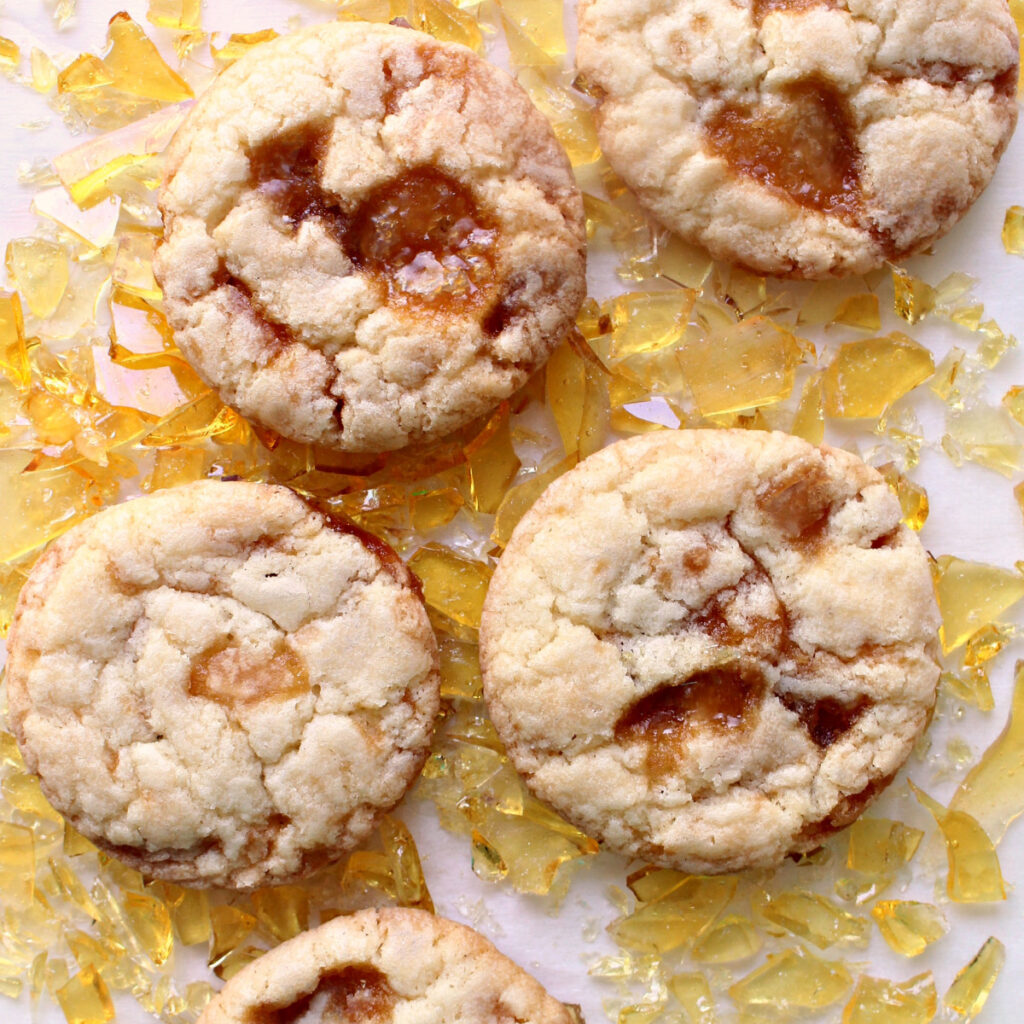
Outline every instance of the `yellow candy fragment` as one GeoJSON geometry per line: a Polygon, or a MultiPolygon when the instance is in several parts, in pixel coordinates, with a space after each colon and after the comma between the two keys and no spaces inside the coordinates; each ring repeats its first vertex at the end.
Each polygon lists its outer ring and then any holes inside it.
{"type": "Polygon", "coordinates": [[[584,357],[568,342],[554,351],[545,368],[546,401],[554,417],[567,455],[577,455],[582,459],[603,447],[610,415],[607,376],[596,359],[584,357]]]}
{"type": "Polygon", "coordinates": [[[993,843],[998,843],[1003,837],[1010,823],[1024,812],[1024,662],[1017,662],[1012,703],[1007,722],[1002,731],[963,780],[949,804],[949,811],[969,812],[993,843]]]}
{"type": "Polygon", "coordinates": [[[549,484],[578,463],[578,457],[575,453],[568,456],[547,470],[532,477],[507,491],[497,512],[491,539],[501,547],[505,546],[518,522],[549,484]]]}
{"type": "Polygon", "coordinates": [[[387,815],[380,823],[380,834],[391,876],[393,880],[396,897],[402,906],[415,907],[433,912],[434,908],[427,886],[416,846],[411,834],[404,823],[387,815]]]}
{"type": "Polygon", "coordinates": [[[245,940],[257,925],[257,919],[253,915],[234,907],[224,905],[211,908],[209,917],[212,934],[207,964],[215,969],[232,953],[239,950],[245,940]]]}
{"type": "Polygon", "coordinates": [[[985,1005],[997,978],[1005,963],[1006,953],[1003,943],[995,937],[989,937],[971,962],[961,969],[943,999],[945,1007],[969,1021],[978,1015],[985,1005]]]}
{"type": "Polygon", "coordinates": [[[114,1019],[114,1008],[108,987],[97,971],[91,966],[86,966],[55,993],[56,997],[66,1017],[69,1024],[106,1024],[114,1019]]]}
{"type": "Polygon", "coordinates": [[[720,877],[689,876],[685,878],[668,893],[654,902],[643,904],[631,914],[612,923],[608,929],[615,940],[625,948],[644,952],[661,953],[692,944],[708,927],[729,902],[735,892],[737,883],[734,877],[720,877]]]}
{"type": "Polygon", "coordinates": [[[124,911],[126,920],[148,956],[158,966],[166,962],[170,955],[174,944],[174,937],[170,914],[166,905],[160,900],[147,893],[127,892],[124,898],[124,911]]]}
{"type": "Polygon", "coordinates": [[[209,901],[206,892],[199,890],[185,889],[167,882],[155,882],[153,887],[170,911],[171,918],[179,940],[184,946],[207,942],[211,935],[211,927],[209,901]]]}
{"type": "Polygon", "coordinates": [[[677,345],[683,338],[696,296],[690,288],[662,292],[634,292],[616,297],[607,307],[612,335],[608,353],[612,364],[633,355],[654,352],[677,345]]]}
{"type": "Polygon", "coordinates": [[[924,832],[889,819],[860,817],[848,829],[848,848],[846,864],[849,868],[870,876],[886,876],[898,871],[912,859],[918,848],[924,832]]]}
{"type": "Polygon", "coordinates": [[[1003,244],[1007,253],[1015,255],[1024,255],[1024,206],[1012,205],[1007,209],[1001,234],[1003,244]]]}
{"type": "Polygon", "coordinates": [[[1004,406],[1016,422],[1024,426],[1024,387],[1014,386],[1009,389],[1004,395],[1001,401],[1004,406]]]}
{"type": "Polygon", "coordinates": [[[933,905],[912,901],[891,900],[878,902],[870,911],[885,941],[895,952],[908,957],[918,956],[932,943],[943,937],[949,929],[942,911],[933,905]]]}
{"type": "Polygon", "coordinates": [[[823,384],[826,414],[838,418],[864,418],[880,416],[889,405],[932,376],[934,365],[930,351],[908,337],[897,332],[887,336],[843,344],[824,373],[823,384]]]}
{"type": "MultiPolygon", "coordinates": [[[[567,48],[563,24],[563,11],[560,5],[551,3],[546,0],[497,0],[504,20],[516,28],[532,45],[550,59],[563,56],[567,53],[567,48]]],[[[513,52],[513,59],[517,64],[516,55],[513,52]]]]}
{"type": "Polygon", "coordinates": [[[121,203],[115,196],[84,211],[72,201],[67,191],[61,186],[39,192],[32,200],[32,211],[49,218],[71,233],[77,238],[96,249],[101,249],[113,239],[116,229],[121,203]]]}
{"type": "Polygon", "coordinates": [[[467,559],[440,545],[432,543],[424,546],[415,552],[409,561],[409,567],[421,581],[426,604],[461,625],[474,630],[478,628],[484,598],[493,569],[483,563],[467,559]]]}
{"type": "Polygon", "coordinates": [[[162,295],[161,291],[154,278],[152,265],[159,236],[149,232],[124,232],[119,236],[117,252],[112,272],[112,279],[115,285],[124,292],[150,302],[159,301],[162,295]]]}
{"type": "Polygon", "coordinates": [[[147,12],[147,20],[157,26],[179,31],[194,32],[200,30],[201,0],[149,0],[147,12]]]}
{"type": "Polygon", "coordinates": [[[30,56],[32,85],[35,90],[44,94],[52,91],[57,84],[58,74],[56,66],[51,58],[41,50],[33,48],[30,56]]]}
{"type": "Polygon", "coordinates": [[[279,942],[292,938],[308,928],[309,924],[309,895],[301,886],[285,885],[264,888],[253,894],[253,903],[260,926],[279,942]]]}
{"type": "Polygon", "coordinates": [[[600,157],[600,147],[591,107],[581,101],[569,90],[556,83],[536,69],[528,67],[519,72],[518,81],[528,92],[535,105],[547,118],[556,136],[566,152],[573,167],[578,167],[593,163],[600,157]]]}
{"type": "Polygon", "coordinates": [[[851,975],[841,963],[819,958],[800,946],[767,956],[767,961],[729,988],[728,993],[737,1005],[747,1010],[767,1009],[784,1016],[816,1010],[833,1004],[845,996],[852,983],[851,975]]]}
{"type": "Polygon", "coordinates": [[[176,103],[193,97],[194,93],[190,86],[165,63],[156,48],[136,22],[123,11],[111,18],[108,30],[110,49],[102,61],[113,77],[113,86],[121,91],[144,98],[169,103],[176,103]]]}
{"type": "Polygon", "coordinates": [[[968,903],[1000,901],[1006,899],[1006,892],[997,856],[992,841],[973,817],[963,810],[948,810],[921,790],[911,782],[910,787],[919,801],[934,817],[945,839],[949,872],[947,879],[947,893],[952,901],[968,903]]]}
{"type": "Polygon", "coordinates": [[[937,1007],[937,997],[932,972],[927,972],[900,983],[864,976],[859,979],[851,999],[844,1009],[842,1024],[927,1024],[934,1017],[937,1007]]]}
{"type": "Polygon", "coordinates": [[[248,33],[235,33],[230,35],[226,43],[220,47],[215,46],[211,40],[211,54],[218,63],[224,66],[237,60],[254,47],[277,38],[279,33],[272,29],[267,29],[248,33]]]}
{"type": "Polygon", "coordinates": [[[469,14],[446,0],[416,0],[411,6],[408,19],[414,28],[421,30],[440,40],[464,45],[480,53],[483,46],[483,35],[476,20],[469,14]]]}
{"type": "Polygon", "coordinates": [[[27,345],[24,332],[23,314],[19,294],[0,291],[0,371],[10,383],[21,389],[28,387],[30,376],[30,369],[27,345]]]}
{"type": "Polygon", "coordinates": [[[843,910],[825,897],[807,890],[794,889],[776,894],[761,893],[755,904],[758,911],[766,920],[783,927],[800,937],[824,949],[836,944],[861,946],[866,944],[869,931],[868,919],[853,915],[843,910]]]}
{"type": "Polygon", "coordinates": [[[896,469],[892,463],[878,467],[887,483],[899,501],[902,514],[901,521],[917,532],[922,528],[929,514],[929,499],[924,488],[910,480],[896,469]]]}
{"type": "Polygon", "coordinates": [[[21,56],[20,50],[17,44],[11,40],[5,37],[0,37],[0,68],[7,70],[12,70],[17,68],[20,62],[21,56]]]}
{"type": "Polygon", "coordinates": [[[760,950],[763,940],[750,920],[739,916],[729,915],[712,924],[696,941],[691,952],[693,959],[698,962],[716,964],[731,963],[750,957],[760,950]]]}
{"type": "Polygon", "coordinates": [[[470,497],[473,506],[477,511],[489,514],[496,512],[521,464],[513,446],[511,437],[508,406],[504,403],[492,416],[483,430],[464,450],[469,473],[470,497]]]}
{"type": "Polygon", "coordinates": [[[1006,476],[1013,476],[1024,464],[1024,452],[1013,417],[1006,408],[976,405],[951,412],[947,419],[948,432],[942,439],[942,448],[956,465],[961,465],[963,461],[974,461],[1006,476]]]}
{"type": "Polygon", "coordinates": [[[69,261],[67,252],[62,245],[36,238],[16,239],[9,243],[6,254],[7,271],[16,283],[19,291],[33,315],[40,319],[46,319],[56,311],[68,285],[69,277],[69,261]]]}
{"type": "Polygon", "coordinates": [[[894,309],[896,314],[911,324],[917,323],[933,310],[936,300],[936,293],[934,288],[922,280],[913,277],[902,270],[893,269],[894,297],[894,309]]]}
{"type": "Polygon", "coordinates": [[[3,907],[18,910],[27,909],[32,903],[35,892],[35,840],[31,828],[0,821],[0,891],[3,907]]]}
{"type": "Polygon", "coordinates": [[[678,351],[680,367],[700,413],[706,418],[772,404],[784,400],[793,391],[796,369],[807,351],[806,344],[767,318],[759,316],[748,319],[702,338],[687,339],[678,351]]]}
{"type": "Polygon", "coordinates": [[[848,297],[843,301],[835,315],[833,322],[844,325],[871,331],[877,331],[881,326],[881,321],[878,296],[871,293],[859,293],[848,297]]]}
{"type": "Polygon", "coordinates": [[[949,653],[962,645],[976,632],[996,619],[1024,596],[1024,576],[1018,571],[960,559],[954,556],[942,555],[936,561],[933,570],[936,593],[942,617],[940,636],[944,652],[949,653]]]}
{"type": "Polygon", "coordinates": [[[687,1024],[716,1024],[715,1003],[707,979],[702,973],[696,972],[673,975],[667,983],[670,991],[683,1008],[687,1024]]]}

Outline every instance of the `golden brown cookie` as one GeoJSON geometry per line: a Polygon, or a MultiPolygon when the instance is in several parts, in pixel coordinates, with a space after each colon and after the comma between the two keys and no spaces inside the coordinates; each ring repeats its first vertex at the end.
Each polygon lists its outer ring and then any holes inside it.
{"type": "Polygon", "coordinates": [[[190,885],[245,888],[304,875],[362,841],[416,777],[429,748],[439,695],[436,643],[412,576],[389,546],[352,525],[325,518],[284,487],[206,481],[164,491],[107,509],[68,532],[43,554],[21,592],[8,643],[7,683],[12,727],[30,770],[38,772],[46,797],[76,828],[103,848],[146,874],[190,885]]]}
{"type": "Polygon", "coordinates": [[[223,73],[196,106],[171,145],[160,202],[166,231],[156,268],[177,342],[203,378],[244,415],[290,438],[352,452],[380,452],[446,434],[491,409],[525,382],[570,329],[585,292],[583,204],[566,157],[547,123],[515,81],[462,46],[439,42],[419,32],[387,25],[341,22],[320,25],[258,47],[223,73]]]}
{"type": "Polygon", "coordinates": [[[514,763],[539,797],[615,851],[695,873],[774,865],[788,853],[810,850],[850,821],[891,781],[929,720],[935,697],[938,614],[927,559],[915,534],[900,523],[900,506],[878,473],[851,454],[779,433],[732,430],[660,431],[612,444],[554,482],[521,520],[504,552],[487,594],[480,631],[484,692],[492,718],[514,763]]]}

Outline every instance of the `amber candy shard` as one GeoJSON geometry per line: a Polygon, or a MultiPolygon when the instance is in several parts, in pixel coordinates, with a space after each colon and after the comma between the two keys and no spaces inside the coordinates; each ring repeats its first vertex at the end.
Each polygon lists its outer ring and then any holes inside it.
{"type": "Polygon", "coordinates": [[[407,827],[399,820],[387,816],[380,822],[380,834],[395,887],[396,896],[400,904],[433,912],[434,906],[428,889],[415,842],[407,827]]]}
{"type": "Polygon", "coordinates": [[[918,800],[934,817],[945,839],[949,870],[946,889],[949,897],[956,902],[967,903],[996,902],[1006,899],[1006,891],[994,845],[977,821],[967,812],[960,810],[948,810],[921,790],[911,782],[910,786],[918,800]]]}
{"type": "Polygon", "coordinates": [[[465,452],[469,475],[470,497],[473,506],[477,511],[489,514],[496,512],[521,464],[512,443],[508,405],[504,402],[490,419],[479,436],[466,446],[465,452]]]}
{"type": "Polygon", "coordinates": [[[35,855],[35,836],[30,828],[6,822],[0,822],[0,891],[3,895],[2,906],[15,910],[24,910],[31,906],[35,893],[36,860],[35,855]]]}
{"type": "Polygon", "coordinates": [[[610,415],[607,376],[595,360],[583,358],[572,345],[566,343],[555,350],[545,367],[546,402],[554,417],[566,455],[584,458],[598,450],[603,445],[610,415]]]}
{"type": "Polygon", "coordinates": [[[227,905],[220,905],[210,908],[211,939],[207,962],[214,970],[232,953],[240,949],[242,944],[256,927],[258,922],[255,916],[238,908],[227,905]]]}
{"type": "Polygon", "coordinates": [[[794,387],[796,368],[813,349],[804,342],[766,317],[756,316],[704,337],[688,338],[678,350],[679,363],[687,385],[701,414],[706,417],[736,412],[782,401],[790,395],[794,387]]]}
{"type": "Polygon", "coordinates": [[[656,351],[676,345],[682,340],[697,294],[690,288],[658,292],[630,292],[616,297],[603,307],[610,319],[609,325],[612,333],[609,356],[613,363],[633,355],[656,351]]]}
{"type": "Polygon", "coordinates": [[[232,33],[222,46],[217,46],[211,38],[210,47],[211,54],[217,63],[223,67],[236,61],[255,47],[279,37],[277,32],[273,28],[245,33],[232,33]]]}
{"type": "Polygon", "coordinates": [[[848,838],[847,867],[870,876],[884,876],[892,874],[910,862],[917,850],[924,833],[920,830],[893,820],[881,818],[861,817],[850,826],[847,832],[848,838]]]}
{"type": "Polygon", "coordinates": [[[104,59],[104,64],[113,76],[113,86],[126,93],[167,103],[174,103],[193,98],[194,94],[190,86],[165,63],[156,48],[138,24],[122,11],[114,16],[109,23],[108,36],[110,48],[104,59]]]}
{"type": "Polygon", "coordinates": [[[516,525],[544,490],[556,479],[575,466],[579,460],[578,454],[573,453],[543,472],[540,472],[508,490],[497,511],[491,538],[498,546],[505,547],[516,525]]]}
{"type": "Polygon", "coordinates": [[[820,958],[798,946],[768,956],[766,963],[755,969],[730,987],[727,992],[738,1006],[747,1010],[767,1010],[784,1018],[830,1006],[844,997],[850,989],[852,978],[843,963],[820,958]]]}
{"type": "Polygon", "coordinates": [[[178,31],[195,32],[200,29],[201,7],[201,0],[149,0],[146,17],[153,25],[178,31]]]}
{"type": "Polygon", "coordinates": [[[441,545],[432,543],[419,548],[409,560],[409,567],[420,580],[427,605],[459,624],[474,630],[479,627],[482,605],[493,570],[486,564],[466,558],[441,545]]]}
{"type": "Polygon", "coordinates": [[[441,669],[441,697],[477,700],[482,696],[482,679],[479,663],[478,648],[474,645],[449,636],[440,636],[439,646],[441,669]]]}
{"type": "Polygon", "coordinates": [[[749,919],[741,916],[728,915],[713,923],[696,941],[691,951],[692,958],[699,963],[718,964],[732,963],[748,958],[759,951],[763,943],[763,939],[749,919]]]}
{"type": "Polygon", "coordinates": [[[1024,575],[1019,571],[961,559],[950,555],[942,555],[933,564],[933,576],[942,619],[940,638],[945,653],[949,653],[961,646],[978,630],[990,624],[1024,596],[1024,575]]]}
{"type": "Polygon", "coordinates": [[[563,23],[563,10],[559,5],[549,3],[544,0],[498,0],[498,5],[506,22],[512,23],[533,45],[549,58],[563,57],[567,52],[567,47],[563,23]]]}
{"type": "Polygon", "coordinates": [[[838,418],[866,418],[880,416],[889,405],[932,376],[935,367],[930,351],[910,338],[897,332],[887,336],[848,343],[841,346],[824,373],[823,384],[826,414],[838,418]]]}
{"type": "Polygon", "coordinates": [[[70,264],[67,250],[57,243],[34,237],[13,240],[8,245],[6,253],[6,267],[32,314],[39,319],[46,319],[56,311],[66,291],[70,274],[70,264]]]}
{"type": "Polygon", "coordinates": [[[933,1019],[937,1009],[937,996],[931,971],[913,977],[902,983],[897,983],[864,975],[859,978],[851,999],[844,1008],[842,1024],[926,1024],[933,1019]]]}
{"type": "Polygon", "coordinates": [[[1003,837],[1010,823],[1024,812],[1024,662],[1017,662],[1012,701],[1007,722],[1002,731],[963,780],[949,804],[949,811],[969,812],[993,843],[998,843],[1003,837]]]}
{"type": "Polygon", "coordinates": [[[601,153],[591,106],[583,102],[571,91],[537,69],[528,67],[521,70],[517,76],[520,83],[528,92],[534,104],[547,118],[556,136],[566,152],[573,167],[584,166],[592,163],[600,157],[601,153]]]}
{"type": "Polygon", "coordinates": [[[903,475],[894,464],[890,463],[877,468],[899,501],[901,510],[901,521],[910,528],[916,531],[920,531],[927,519],[930,509],[928,495],[924,488],[903,475]]]}
{"type": "Polygon", "coordinates": [[[895,952],[908,957],[920,955],[930,945],[944,936],[949,927],[942,912],[935,906],[914,901],[888,900],[878,902],[872,909],[871,913],[885,941],[895,952]]]}
{"type": "Polygon", "coordinates": [[[870,925],[868,919],[848,913],[827,898],[808,890],[795,889],[777,893],[762,892],[755,898],[755,909],[763,918],[824,949],[836,944],[862,946],[867,943],[870,925]]]}
{"type": "Polygon", "coordinates": [[[894,310],[897,315],[911,324],[919,322],[934,309],[936,302],[936,290],[926,282],[913,276],[898,268],[893,268],[892,274],[894,291],[894,310]]]}
{"type": "Polygon", "coordinates": [[[1004,944],[994,936],[988,938],[974,958],[959,972],[943,999],[945,1007],[968,1021],[974,1019],[982,1010],[1005,963],[1006,953],[1004,944]]]}
{"type": "Polygon", "coordinates": [[[942,440],[942,448],[956,465],[961,465],[963,461],[974,461],[1005,476],[1014,476],[1024,464],[1024,451],[1016,422],[1007,408],[977,404],[958,409],[952,409],[947,416],[947,433],[942,440]]]}
{"type": "Polygon", "coordinates": [[[667,982],[669,990],[683,1008],[686,1024],[716,1024],[715,1002],[707,978],[700,972],[674,974],[667,982]]]}
{"type": "Polygon", "coordinates": [[[69,1024],[106,1024],[114,1019],[115,1011],[108,987],[96,969],[91,966],[85,966],[81,970],[56,992],[56,998],[62,1009],[69,1024]]]}

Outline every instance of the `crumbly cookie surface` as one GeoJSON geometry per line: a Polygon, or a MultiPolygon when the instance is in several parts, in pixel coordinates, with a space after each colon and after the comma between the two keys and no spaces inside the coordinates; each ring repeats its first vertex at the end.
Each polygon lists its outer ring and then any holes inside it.
{"type": "Polygon", "coordinates": [[[577,66],[606,95],[599,107],[599,134],[609,160],[655,217],[669,228],[707,247],[714,256],[766,273],[816,278],[862,272],[921,249],[950,228],[987,184],[1016,124],[1017,34],[1005,0],[581,0],[577,66]]]}
{"type": "Polygon", "coordinates": [[[686,871],[713,872],[776,864],[789,852],[809,850],[855,817],[894,776],[929,720],[935,697],[938,615],[927,560],[916,535],[901,523],[898,503],[878,474],[851,454],[775,432],[688,430],[654,433],[613,444],[554,482],[517,526],[492,579],[481,626],[481,663],[489,712],[514,762],[538,795],[615,851],[686,871]]]}
{"type": "Polygon", "coordinates": [[[454,1024],[571,1024],[574,1018],[531,977],[474,930],[420,910],[393,908],[367,911],[336,918],[275,948],[232,978],[201,1016],[199,1024],[403,1024],[423,1024],[442,1021],[454,1024]]]}
{"type": "Polygon", "coordinates": [[[484,413],[524,383],[571,327],[585,291],[583,204],[564,153],[546,121],[516,82],[466,49],[405,28],[333,22],[262,45],[224,72],[198,103],[170,147],[161,203],[166,235],[155,265],[176,339],[200,374],[243,414],[293,439],[354,452],[386,451],[445,434],[484,413]]]}
{"type": "Polygon", "coordinates": [[[30,769],[39,773],[45,794],[76,828],[118,857],[151,875],[188,884],[244,888],[303,875],[360,842],[415,778],[428,750],[439,699],[436,644],[422,603],[399,556],[378,539],[314,511],[288,489],[260,484],[205,482],[167,490],[105,510],[56,541],[39,560],[20,596],[8,644],[8,692],[12,726],[30,769]]]}

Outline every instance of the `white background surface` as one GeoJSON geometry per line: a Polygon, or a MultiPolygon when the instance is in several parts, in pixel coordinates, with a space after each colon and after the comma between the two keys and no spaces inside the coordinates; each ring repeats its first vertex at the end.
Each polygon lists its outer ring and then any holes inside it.
{"type": "MultiPolygon", "coordinates": [[[[558,917],[550,917],[543,902],[479,882],[470,870],[468,841],[440,830],[432,805],[419,802],[403,806],[400,813],[417,838],[430,888],[439,912],[460,921],[482,899],[484,916],[478,925],[503,951],[534,972],[556,997],[581,1004],[591,1024],[604,1020],[601,999],[615,995],[613,989],[586,977],[584,958],[615,951],[601,930],[596,941],[584,941],[584,926],[597,922],[602,929],[615,915],[603,892],[608,883],[623,884],[627,865],[619,858],[604,854],[579,871],[558,917]]],[[[930,551],[1009,565],[1024,556],[1024,524],[1008,480],[974,465],[955,469],[939,450],[926,450],[913,478],[928,488],[932,512],[921,538],[930,551]]],[[[1024,203],[1024,130],[1017,135],[986,194],[931,255],[913,259],[907,267],[935,284],[954,269],[979,277],[976,295],[1006,332],[1024,335],[1024,260],[1005,255],[999,238],[1005,207],[1024,203]]],[[[980,1020],[1008,1024],[1024,1017],[1017,997],[1024,991],[1024,930],[1021,898],[1013,892],[1002,906],[945,906],[954,930],[922,956],[911,962],[891,955],[875,933],[869,952],[849,951],[847,960],[866,962],[868,974],[900,980],[933,968],[940,999],[959,967],[967,962],[991,933],[1007,945],[1008,963],[980,1020]]],[[[50,158],[74,143],[46,100],[21,83],[0,78],[0,242],[33,232],[35,220],[29,209],[31,193],[17,184],[17,165],[38,156],[50,158]],[[47,123],[30,131],[20,126],[33,122],[47,123]]],[[[12,22],[33,32],[46,52],[103,52],[107,19],[124,8],[158,40],[145,20],[146,0],[79,0],[80,13],[73,24],[58,34],[43,0],[8,0],[0,9],[0,35],[13,35],[12,22]]],[[[307,0],[206,0],[202,17],[207,31],[249,31],[272,27],[284,32],[291,17],[307,22],[329,18],[330,6],[307,0]]],[[[989,716],[970,711],[956,731],[979,753],[1002,727],[1009,706],[1013,651],[1003,654],[992,674],[997,709],[989,716]]],[[[999,851],[1009,885],[1024,880],[1024,825],[1012,826],[999,851]]],[[[909,332],[933,348],[937,361],[954,343],[970,349],[975,339],[941,325],[909,332]]],[[[1024,384],[1024,355],[1010,353],[989,384],[994,401],[1012,384],[1024,384]]],[[[875,811],[897,817],[907,814],[922,828],[929,818],[899,794],[906,788],[898,784],[875,811]]],[[[14,1004],[0,999],[0,1021],[20,1024],[33,1016],[26,1003],[14,1004]]],[[[592,268],[592,290],[601,297],[618,286],[605,266],[592,268]]],[[[943,430],[938,404],[921,415],[929,440],[937,441],[943,430]]],[[[136,1004],[124,1003],[117,1018],[125,1024],[139,1024],[150,1019],[136,1004]]],[[[922,882],[909,892],[886,894],[932,901],[932,885],[922,882]]],[[[929,766],[912,760],[908,775],[928,786],[929,766]]],[[[44,1003],[39,1016],[47,1024],[64,1020],[53,1003],[44,1003]]],[[[182,969],[190,980],[209,976],[198,959],[182,969]]],[[[956,784],[953,778],[930,791],[945,802],[956,784]]],[[[738,968],[738,976],[764,960],[761,955],[738,968]]],[[[932,747],[941,751],[944,737],[940,726],[932,747]]],[[[822,1018],[838,1022],[841,1010],[835,1008],[822,1018]]],[[[722,1001],[720,1019],[730,1018],[728,1000],[722,1001]]],[[[210,61],[204,45],[195,52],[196,59],[210,61]]]]}

